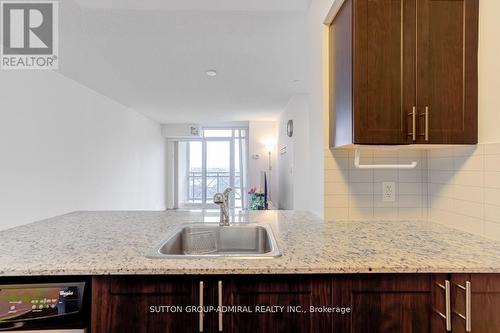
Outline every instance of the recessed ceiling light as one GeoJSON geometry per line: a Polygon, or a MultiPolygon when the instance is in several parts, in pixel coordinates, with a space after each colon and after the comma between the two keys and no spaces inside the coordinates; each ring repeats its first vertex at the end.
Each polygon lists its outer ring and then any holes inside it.
{"type": "Polygon", "coordinates": [[[217,76],[217,71],[215,70],[207,70],[206,73],[206,75],[210,77],[214,77],[217,76]]]}

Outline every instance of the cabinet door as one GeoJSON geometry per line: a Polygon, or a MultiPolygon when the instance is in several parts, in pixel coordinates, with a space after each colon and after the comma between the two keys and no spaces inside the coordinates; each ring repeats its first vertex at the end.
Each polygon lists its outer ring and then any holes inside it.
{"type": "Polygon", "coordinates": [[[477,96],[478,92],[477,71],[478,31],[478,0],[419,0],[417,10],[417,44],[417,64],[418,138],[418,143],[449,144],[472,144],[477,143],[477,96]],[[426,111],[428,117],[426,126],[426,111]]]}
{"type": "Polygon", "coordinates": [[[354,143],[361,144],[401,144],[413,142],[412,127],[412,109],[416,106],[415,91],[416,74],[415,69],[415,48],[416,44],[415,21],[415,0],[354,0],[353,71],[354,111],[353,115],[354,129],[354,143]]]}
{"type": "Polygon", "coordinates": [[[187,313],[185,307],[199,304],[199,284],[193,280],[184,278],[161,277],[94,277],[92,283],[92,333],[101,333],[132,332],[138,333],[157,332],[199,332],[199,313],[187,313]],[[180,308],[172,308],[161,310],[161,306],[174,306],[180,308]]]}
{"type": "Polygon", "coordinates": [[[331,314],[325,313],[311,313],[309,307],[314,306],[318,307],[330,305],[331,298],[329,277],[289,276],[272,277],[268,276],[251,276],[222,280],[222,306],[244,306],[253,312],[241,312],[234,311],[223,313],[220,318],[223,322],[219,324],[219,317],[215,321],[215,331],[219,331],[239,333],[256,333],[323,332],[331,332],[331,314]],[[260,312],[256,312],[256,306],[262,306],[270,308],[259,308],[260,312]],[[274,308],[280,305],[284,308],[274,308]]]}
{"type": "Polygon", "coordinates": [[[431,303],[430,278],[427,274],[397,274],[393,275],[371,275],[354,278],[350,289],[352,304],[351,325],[350,329],[344,328],[344,332],[359,333],[428,333],[430,329],[430,307],[431,303]]]}
{"type": "Polygon", "coordinates": [[[499,314],[500,306],[500,276],[497,274],[452,274],[452,329],[453,333],[463,333],[467,332],[480,333],[496,333],[500,331],[500,318],[499,314]],[[467,286],[467,282],[470,282],[470,331],[467,331],[467,286]]]}

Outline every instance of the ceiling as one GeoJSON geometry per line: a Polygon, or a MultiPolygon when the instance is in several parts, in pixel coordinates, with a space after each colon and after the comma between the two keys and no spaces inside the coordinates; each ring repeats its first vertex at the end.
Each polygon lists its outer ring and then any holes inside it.
{"type": "Polygon", "coordinates": [[[136,9],[141,10],[147,9],[162,10],[197,10],[220,11],[302,11],[308,8],[311,0],[75,0],[81,7],[90,8],[136,9]]]}
{"type": "Polygon", "coordinates": [[[306,10],[308,0],[213,0],[181,0],[177,1],[153,0],[140,1],[108,0],[77,0],[74,6],[65,1],[60,3],[66,6],[60,15],[61,22],[60,53],[60,72],[100,93],[136,110],[161,123],[252,120],[275,118],[284,107],[293,94],[305,93],[306,66],[308,54],[306,48],[306,10]],[[212,69],[217,71],[217,77],[208,77],[205,72],[212,69]]]}

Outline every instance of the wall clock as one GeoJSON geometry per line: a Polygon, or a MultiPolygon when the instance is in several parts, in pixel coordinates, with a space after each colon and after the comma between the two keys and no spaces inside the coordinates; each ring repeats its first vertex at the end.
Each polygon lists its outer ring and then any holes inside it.
{"type": "Polygon", "coordinates": [[[292,137],[293,135],[293,120],[289,120],[287,123],[287,135],[288,137],[292,137]]]}

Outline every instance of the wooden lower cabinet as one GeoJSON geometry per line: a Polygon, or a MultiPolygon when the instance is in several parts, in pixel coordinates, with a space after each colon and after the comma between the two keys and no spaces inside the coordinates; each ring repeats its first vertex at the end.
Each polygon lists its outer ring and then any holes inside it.
{"type": "MultiPolygon", "coordinates": [[[[478,333],[495,333],[500,332],[500,276],[497,274],[470,274],[471,292],[471,332],[478,333]]],[[[461,282],[463,282],[463,277],[468,277],[463,275],[461,282]]],[[[461,299],[463,303],[463,291],[462,296],[461,299]]],[[[459,330],[457,333],[464,332],[459,330]]],[[[457,292],[457,298],[460,297],[457,292]]]]}
{"type": "Polygon", "coordinates": [[[244,333],[248,332],[271,333],[287,332],[378,333],[452,333],[500,333],[500,274],[361,274],[356,275],[260,275],[190,276],[177,277],[167,276],[97,276],[92,278],[92,333],[151,332],[219,332],[244,333]],[[201,302],[206,306],[223,306],[226,312],[213,311],[202,315],[195,311],[187,312],[186,307],[199,306],[201,302]],[[161,310],[162,306],[174,306],[181,310],[161,310]],[[318,312],[311,312],[311,305],[318,312]],[[466,325],[470,319],[469,330],[466,325]]]}
{"type": "Polygon", "coordinates": [[[334,277],[334,294],[341,294],[342,302],[349,303],[352,308],[352,312],[350,316],[341,317],[334,321],[333,332],[360,333],[428,333],[430,329],[430,307],[431,303],[430,284],[430,274],[394,274],[386,275],[373,274],[356,276],[341,281],[341,285],[336,286],[334,277]]]}
{"type": "Polygon", "coordinates": [[[330,332],[332,315],[327,312],[310,312],[310,306],[314,306],[318,309],[329,307],[332,301],[330,276],[298,276],[294,275],[280,276],[253,276],[195,277],[144,276],[140,277],[94,277],[92,285],[92,333],[105,333],[142,332],[147,333],[174,332],[178,333],[189,332],[233,332],[237,333],[254,332],[286,333],[293,332],[330,332]],[[200,305],[220,307],[226,312],[213,311],[204,313],[200,323],[200,312],[186,312],[186,308],[200,305]],[[160,311],[162,306],[174,306],[183,311],[160,311]],[[200,290],[200,282],[204,283],[200,290]],[[202,301],[200,291],[203,295],[202,301]]]}
{"type": "Polygon", "coordinates": [[[91,333],[123,333],[128,332],[141,333],[198,332],[198,313],[176,312],[173,308],[165,312],[159,312],[162,306],[178,306],[182,307],[199,304],[199,286],[196,279],[182,278],[163,276],[165,277],[94,277],[92,281],[92,290],[91,333]]]}
{"type": "Polygon", "coordinates": [[[216,330],[225,332],[240,333],[270,332],[274,333],[305,332],[330,332],[332,315],[326,312],[310,312],[312,306],[317,309],[331,306],[331,277],[311,276],[248,276],[216,281],[222,297],[222,305],[229,306],[242,306],[253,312],[230,312],[222,314],[222,321],[216,320],[216,330]]]}

